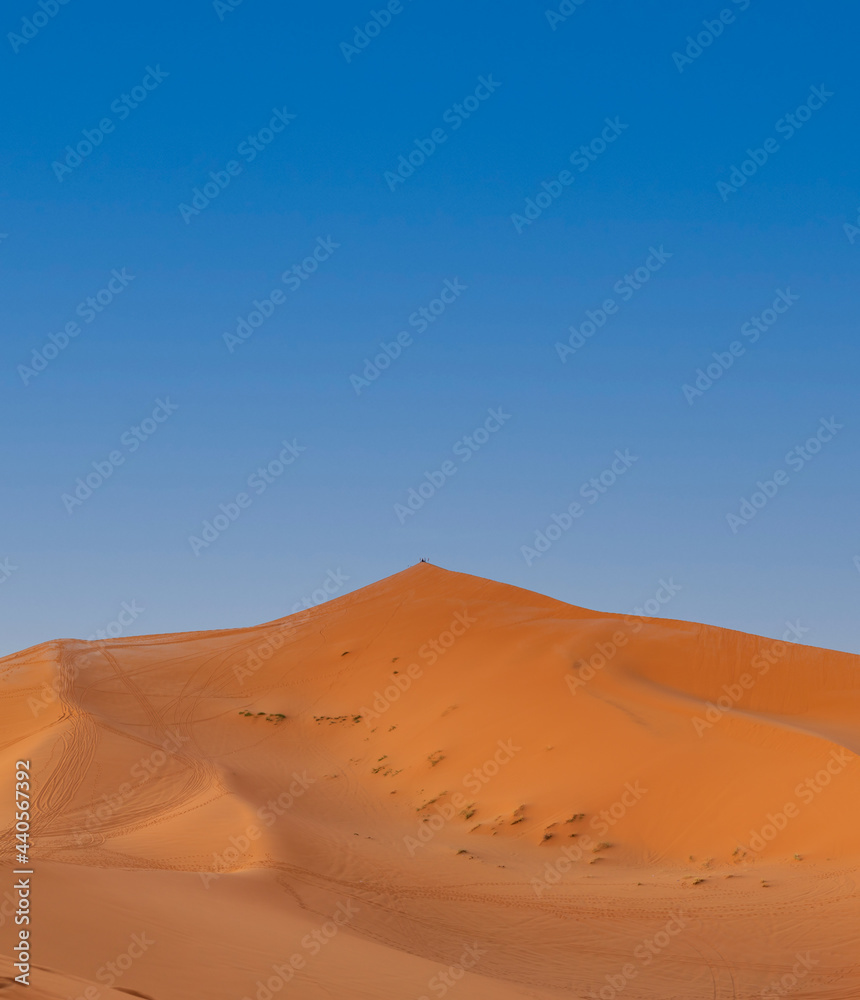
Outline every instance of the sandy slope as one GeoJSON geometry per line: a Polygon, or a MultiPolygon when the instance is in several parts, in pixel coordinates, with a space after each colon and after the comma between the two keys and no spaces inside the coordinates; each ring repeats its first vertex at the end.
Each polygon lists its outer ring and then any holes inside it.
{"type": "MultiPolygon", "coordinates": [[[[422,564],[331,603],[257,628],[88,643],[64,639],[0,660],[3,823],[9,825],[15,760],[31,758],[34,782],[33,988],[9,985],[3,996],[113,998],[390,998],[453,997],[457,1000],[581,997],[670,999],[787,996],[825,1000],[860,997],[860,900],[855,877],[860,849],[860,658],[689,623],[598,614],[518,589],[422,564]]],[[[0,893],[4,985],[11,974],[13,928],[9,874],[0,893]]]]}

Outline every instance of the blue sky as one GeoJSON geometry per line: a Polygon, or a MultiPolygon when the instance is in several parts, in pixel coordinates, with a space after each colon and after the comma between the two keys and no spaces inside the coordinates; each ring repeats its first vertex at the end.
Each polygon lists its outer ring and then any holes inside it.
{"type": "Polygon", "coordinates": [[[241,626],[282,616],[300,604],[362,586],[426,557],[441,566],[501,580],[598,610],[629,611],[651,600],[655,613],[777,636],[798,621],[808,644],[860,650],[856,294],[858,209],[856,11],[801,3],[696,2],[651,8],[590,0],[566,4],[342,3],[301,7],[257,0],[125,8],[91,0],[13,2],[3,14],[4,129],[0,252],[4,301],[0,590],[2,654],[55,637],[241,626]]]}

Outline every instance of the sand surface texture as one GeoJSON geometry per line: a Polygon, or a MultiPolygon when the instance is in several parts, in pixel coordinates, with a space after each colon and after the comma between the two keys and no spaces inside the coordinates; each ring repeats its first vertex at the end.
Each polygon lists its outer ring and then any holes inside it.
{"type": "Polygon", "coordinates": [[[75,998],[375,1000],[561,998],[696,1000],[785,996],[831,1000],[860,998],[860,765],[860,657],[685,622],[597,613],[494,582],[421,564],[352,594],[260,627],[91,642],[59,639],[0,660],[3,753],[0,788],[4,828],[12,828],[16,760],[30,760],[32,779],[32,986],[16,985],[12,834],[3,835],[1,996],[75,998]]]}

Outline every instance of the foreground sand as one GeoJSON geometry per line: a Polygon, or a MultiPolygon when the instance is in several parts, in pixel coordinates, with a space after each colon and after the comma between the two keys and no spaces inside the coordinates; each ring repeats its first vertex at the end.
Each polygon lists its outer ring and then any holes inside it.
{"type": "Polygon", "coordinates": [[[11,826],[15,760],[31,759],[33,779],[33,986],[14,985],[11,837],[5,834],[0,987],[10,997],[267,1000],[271,997],[489,1000],[577,997],[678,1000],[789,996],[825,1000],[860,998],[860,765],[860,658],[695,624],[594,613],[522,590],[421,564],[346,597],[261,627],[89,643],[62,639],[0,660],[2,823],[11,826]]]}

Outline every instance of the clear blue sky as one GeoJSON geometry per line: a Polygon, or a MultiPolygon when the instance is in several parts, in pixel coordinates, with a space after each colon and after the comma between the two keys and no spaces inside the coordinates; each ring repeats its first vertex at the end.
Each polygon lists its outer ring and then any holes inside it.
{"type": "Polygon", "coordinates": [[[426,557],[439,565],[516,584],[591,608],[626,612],[652,599],[656,613],[776,636],[798,620],[810,644],[860,651],[857,374],[858,221],[856,48],[858,11],[808,2],[567,3],[338,2],[287,6],[267,0],[119,5],[91,0],[11,0],[2,13],[3,143],[0,219],[3,296],[1,562],[2,653],[59,636],[90,636],[110,626],[127,634],[247,625],[285,615],[303,600],[357,588],[426,557]]]}

